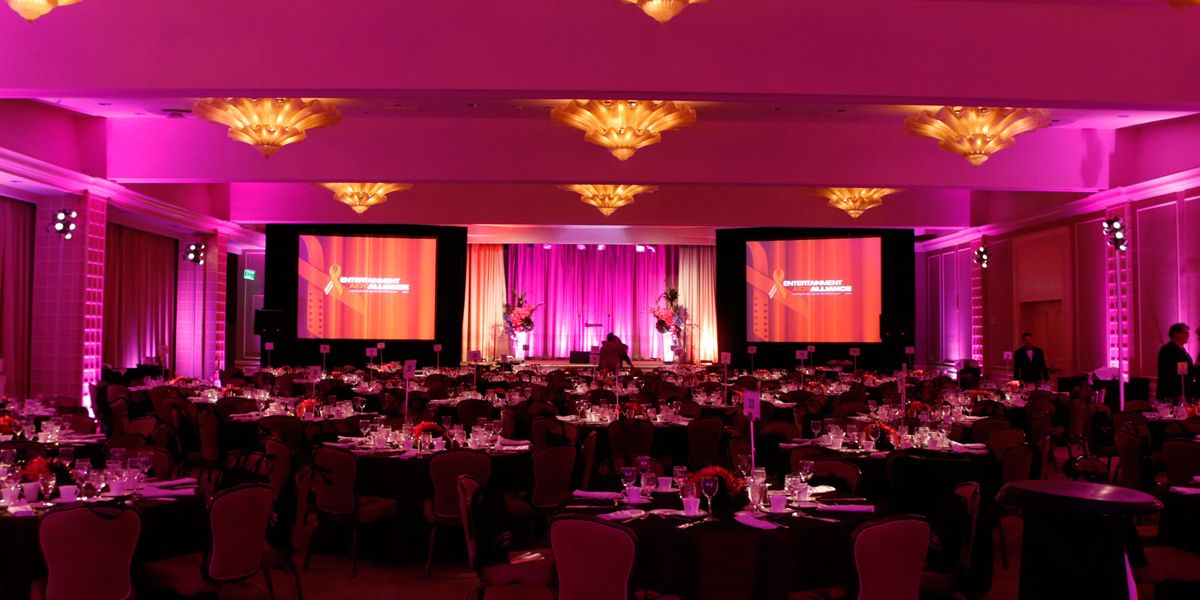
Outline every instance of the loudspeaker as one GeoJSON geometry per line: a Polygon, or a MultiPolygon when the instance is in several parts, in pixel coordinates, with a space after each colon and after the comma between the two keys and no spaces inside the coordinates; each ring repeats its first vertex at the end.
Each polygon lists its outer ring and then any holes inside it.
{"type": "Polygon", "coordinates": [[[572,364],[590,364],[590,352],[584,351],[571,351],[569,357],[569,362],[572,364]]]}
{"type": "Polygon", "coordinates": [[[280,310],[268,310],[264,309],[255,311],[254,320],[254,332],[258,335],[266,337],[274,337],[280,335],[284,328],[286,320],[285,312],[280,310]]]}

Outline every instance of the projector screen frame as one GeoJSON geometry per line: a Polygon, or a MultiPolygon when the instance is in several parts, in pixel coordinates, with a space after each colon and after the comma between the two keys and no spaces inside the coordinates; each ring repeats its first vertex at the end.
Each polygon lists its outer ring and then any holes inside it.
{"type": "Polygon", "coordinates": [[[849,348],[861,348],[860,367],[887,370],[898,368],[905,360],[904,347],[913,345],[915,312],[915,237],[912,230],[851,228],[846,229],[769,227],[760,228],[718,229],[716,233],[716,304],[718,319],[718,343],[720,350],[732,353],[735,366],[748,367],[749,359],[746,350],[748,344],[756,346],[755,367],[790,367],[796,365],[795,350],[805,350],[809,345],[816,346],[815,365],[838,359],[849,359],[849,348]],[[752,241],[775,241],[875,237],[881,240],[881,273],[882,311],[879,316],[881,341],[873,343],[861,342],[747,342],[746,243],[752,241]]]}

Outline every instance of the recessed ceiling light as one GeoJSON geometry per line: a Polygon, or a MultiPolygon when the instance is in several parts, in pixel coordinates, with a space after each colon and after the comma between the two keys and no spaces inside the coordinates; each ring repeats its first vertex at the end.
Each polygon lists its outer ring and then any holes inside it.
{"type": "Polygon", "coordinates": [[[477,108],[479,104],[475,103],[469,103],[468,102],[467,107],[472,108],[477,108]]]}

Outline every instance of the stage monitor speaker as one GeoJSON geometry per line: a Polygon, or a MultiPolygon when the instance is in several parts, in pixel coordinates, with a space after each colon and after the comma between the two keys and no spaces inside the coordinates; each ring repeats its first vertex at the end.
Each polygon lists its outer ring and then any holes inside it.
{"type": "Polygon", "coordinates": [[[269,337],[279,336],[283,331],[286,320],[286,312],[279,310],[268,310],[264,309],[255,311],[254,320],[254,331],[257,335],[269,337]]]}
{"type": "Polygon", "coordinates": [[[586,351],[571,351],[569,357],[569,362],[572,364],[590,364],[590,353],[586,351]]]}

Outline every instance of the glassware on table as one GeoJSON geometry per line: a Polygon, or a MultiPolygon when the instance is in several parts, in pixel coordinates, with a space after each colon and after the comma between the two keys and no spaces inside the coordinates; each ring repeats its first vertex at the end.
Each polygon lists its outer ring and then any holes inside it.
{"type": "Polygon", "coordinates": [[[15,461],[15,450],[11,449],[0,450],[0,464],[13,465],[15,461]]]}
{"type": "Polygon", "coordinates": [[[373,424],[371,419],[365,418],[360,418],[358,422],[359,429],[361,433],[364,437],[368,434],[373,424]]]}
{"type": "Polygon", "coordinates": [[[650,456],[642,455],[635,458],[635,465],[639,473],[644,477],[651,471],[652,461],[650,456]]]}
{"type": "Polygon", "coordinates": [[[803,483],[799,474],[787,474],[784,478],[784,490],[789,497],[794,497],[798,487],[802,483],[803,483]]]}
{"type": "Polygon", "coordinates": [[[45,474],[39,477],[39,484],[43,499],[49,501],[50,498],[56,487],[57,482],[54,474],[45,474]]]}
{"type": "Polygon", "coordinates": [[[801,483],[807,483],[813,477],[815,470],[815,466],[814,461],[808,460],[802,460],[797,463],[796,475],[798,476],[801,483]]]}
{"type": "Polygon", "coordinates": [[[764,483],[767,478],[767,470],[763,467],[757,467],[752,470],[750,478],[752,482],[759,483],[764,483]]]}
{"type": "Polygon", "coordinates": [[[814,419],[810,421],[810,428],[814,438],[820,437],[824,424],[823,420],[819,419],[814,419]]]}
{"type": "Polygon", "coordinates": [[[620,468],[620,474],[621,482],[625,490],[626,499],[628,500],[630,488],[637,482],[639,473],[638,469],[636,467],[626,466],[620,468]]]}
{"type": "Polygon", "coordinates": [[[708,500],[707,504],[709,513],[711,516],[713,508],[712,505],[713,498],[719,490],[719,480],[714,476],[701,477],[700,488],[702,493],[708,500]]]}
{"type": "Polygon", "coordinates": [[[735,470],[739,477],[744,478],[749,477],[752,466],[752,457],[748,454],[741,454],[736,457],[735,464],[735,470]]]}
{"type": "Polygon", "coordinates": [[[876,426],[869,427],[867,432],[868,436],[872,442],[872,444],[877,444],[881,436],[882,432],[882,427],[878,425],[874,425],[876,426]]]}
{"type": "Polygon", "coordinates": [[[673,467],[672,475],[674,484],[677,489],[681,489],[684,484],[689,478],[688,468],[685,466],[680,466],[678,465],[673,467]]]}
{"type": "Polygon", "coordinates": [[[72,468],[74,466],[75,458],[75,448],[67,446],[59,447],[58,454],[58,459],[65,464],[68,468],[72,468]]]}
{"type": "Polygon", "coordinates": [[[764,482],[751,481],[747,488],[751,510],[755,512],[760,512],[766,496],[768,485],[764,482]]]}
{"type": "Polygon", "coordinates": [[[118,447],[109,449],[108,459],[107,461],[112,469],[111,464],[115,462],[118,463],[118,467],[124,467],[126,456],[126,449],[118,447]]]}

